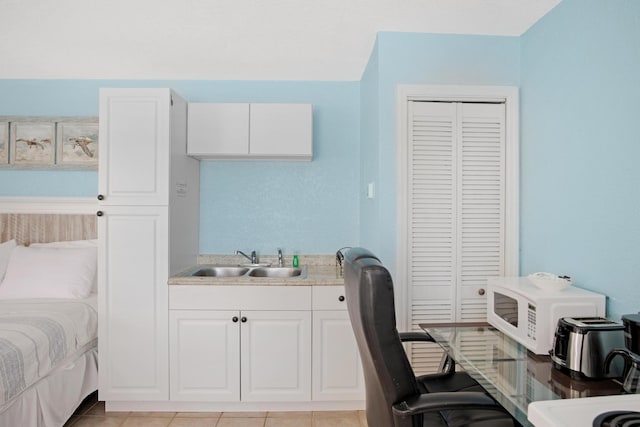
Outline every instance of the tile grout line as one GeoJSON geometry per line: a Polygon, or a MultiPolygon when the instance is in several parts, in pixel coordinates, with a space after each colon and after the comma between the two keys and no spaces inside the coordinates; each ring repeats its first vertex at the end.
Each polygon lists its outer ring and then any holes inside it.
{"type": "MultiPolygon", "coordinates": [[[[109,413],[93,414],[89,413],[101,402],[94,402],[81,412],[73,415],[73,422],[65,427],[71,427],[81,422],[90,426],[95,424],[91,424],[91,420],[97,417],[109,417],[109,413]]],[[[366,427],[366,423],[363,419],[358,409],[353,411],[345,411],[338,416],[334,417],[330,416],[327,418],[352,418],[353,415],[358,421],[358,427],[366,427]]],[[[118,426],[123,426],[130,420],[139,420],[148,417],[154,417],[153,413],[146,414],[143,416],[136,416],[129,412],[124,416],[119,418],[118,426]]],[[[255,419],[262,419],[260,426],[265,427],[269,425],[268,420],[270,418],[275,419],[282,418],[277,416],[273,417],[269,417],[269,411],[267,411],[263,417],[236,417],[242,419],[254,418],[255,419]]],[[[311,427],[315,426],[318,419],[322,418],[323,411],[312,411],[309,415],[310,417],[311,427]]],[[[188,417],[179,417],[180,412],[175,412],[169,417],[163,417],[168,421],[166,425],[170,426],[175,420],[188,417]]],[[[214,426],[222,426],[221,421],[224,417],[222,412],[216,417],[214,426]]],[[[235,417],[225,417],[228,418],[237,418],[235,417]]]]}

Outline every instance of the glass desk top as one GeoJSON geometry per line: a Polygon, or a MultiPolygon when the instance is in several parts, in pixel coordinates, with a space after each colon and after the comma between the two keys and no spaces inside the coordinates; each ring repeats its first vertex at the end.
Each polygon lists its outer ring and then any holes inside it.
{"type": "Polygon", "coordinates": [[[485,323],[455,323],[443,324],[420,324],[454,360],[489,392],[491,396],[517,419],[522,425],[531,425],[527,420],[527,408],[529,403],[534,401],[618,394],[622,394],[622,388],[619,383],[609,380],[577,380],[553,367],[549,356],[536,355],[511,338],[485,323]]]}

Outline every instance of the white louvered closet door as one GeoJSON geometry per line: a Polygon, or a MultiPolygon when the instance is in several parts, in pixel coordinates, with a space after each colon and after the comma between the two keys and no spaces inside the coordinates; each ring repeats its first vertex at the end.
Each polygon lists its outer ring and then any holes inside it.
{"type": "MultiPolygon", "coordinates": [[[[408,221],[409,287],[408,291],[411,328],[419,331],[419,323],[486,320],[486,300],[481,290],[486,286],[486,277],[504,275],[505,133],[505,104],[434,102],[411,101],[409,105],[409,168],[408,221]]],[[[436,345],[415,345],[410,348],[410,359],[417,372],[433,372],[439,365],[442,353],[436,345]]]]}

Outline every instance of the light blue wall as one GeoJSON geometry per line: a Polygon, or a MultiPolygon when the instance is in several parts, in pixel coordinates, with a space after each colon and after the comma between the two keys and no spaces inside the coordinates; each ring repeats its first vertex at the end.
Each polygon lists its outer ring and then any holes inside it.
{"type": "MultiPolygon", "coordinates": [[[[371,140],[362,140],[362,152],[373,151],[362,165],[362,176],[373,175],[376,185],[376,203],[361,207],[362,224],[368,224],[368,228],[361,231],[361,238],[364,243],[368,238],[375,246],[371,248],[391,269],[395,269],[397,245],[396,149],[397,85],[402,84],[510,85],[517,86],[519,82],[519,39],[514,37],[472,36],[405,33],[379,33],[373,59],[365,76],[376,76],[379,85],[363,85],[361,99],[371,98],[377,101],[377,116],[368,113],[361,126],[361,135],[372,134],[371,140]],[[367,234],[375,234],[375,241],[367,234]]],[[[366,107],[362,105],[363,113],[366,107]]]]}
{"type": "Polygon", "coordinates": [[[640,2],[633,0],[564,0],[522,37],[521,142],[521,274],[537,271],[549,271],[571,275],[577,285],[609,295],[608,314],[614,318],[640,310],[640,2]]]}
{"type": "MultiPolygon", "coordinates": [[[[314,158],[312,162],[201,162],[201,253],[230,253],[236,249],[256,250],[264,254],[273,254],[279,246],[289,255],[294,252],[305,253],[333,253],[342,246],[356,244],[359,240],[359,202],[357,198],[359,178],[359,82],[273,82],[213,81],[146,81],[56,80],[0,80],[0,115],[98,115],[98,87],[171,87],[188,100],[194,102],[279,102],[312,103],[314,107],[314,158]]],[[[97,172],[0,170],[0,196],[94,196],[97,192],[97,172]]]]}
{"type": "Polygon", "coordinates": [[[359,196],[360,200],[360,245],[375,251],[380,248],[380,235],[377,231],[379,227],[379,198],[375,196],[378,181],[379,123],[380,107],[378,94],[379,80],[378,45],[377,39],[360,83],[360,103],[361,107],[360,126],[361,139],[359,196]],[[367,198],[367,186],[371,182],[374,187],[374,198],[367,198]]]}
{"type": "Polygon", "coordinates": [[[359,204],[357,196],[359,177],[359,86],[358,82],[318,83],[252,83],[229,82],[214,84],[192,93],[184,91],[187,98],[192,101],[240,102],[249,100],[257,102],[305,102],[314,104],[314,156],[312,162],[206,162],[201,164],[201,253],[231,253],[237,249],[245,251],[256,249],[261,253],[274,254],[279,246],[286,252],[331,254],[341,247],[355,245],[359,240],[359,204]]]}

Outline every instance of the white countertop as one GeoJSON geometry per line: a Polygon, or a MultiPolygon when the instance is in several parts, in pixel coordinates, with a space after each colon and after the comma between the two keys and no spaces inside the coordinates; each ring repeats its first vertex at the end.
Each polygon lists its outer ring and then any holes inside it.
{"type": "Polygon", "coordinates": [[[532,402],[528,407],[528,420],[536,427],[590,427],[594,418],[601,413],[614,410],[629,410],[640,411],[640,394],[633,395],[624,395],[593,397],[532,402]]]}

